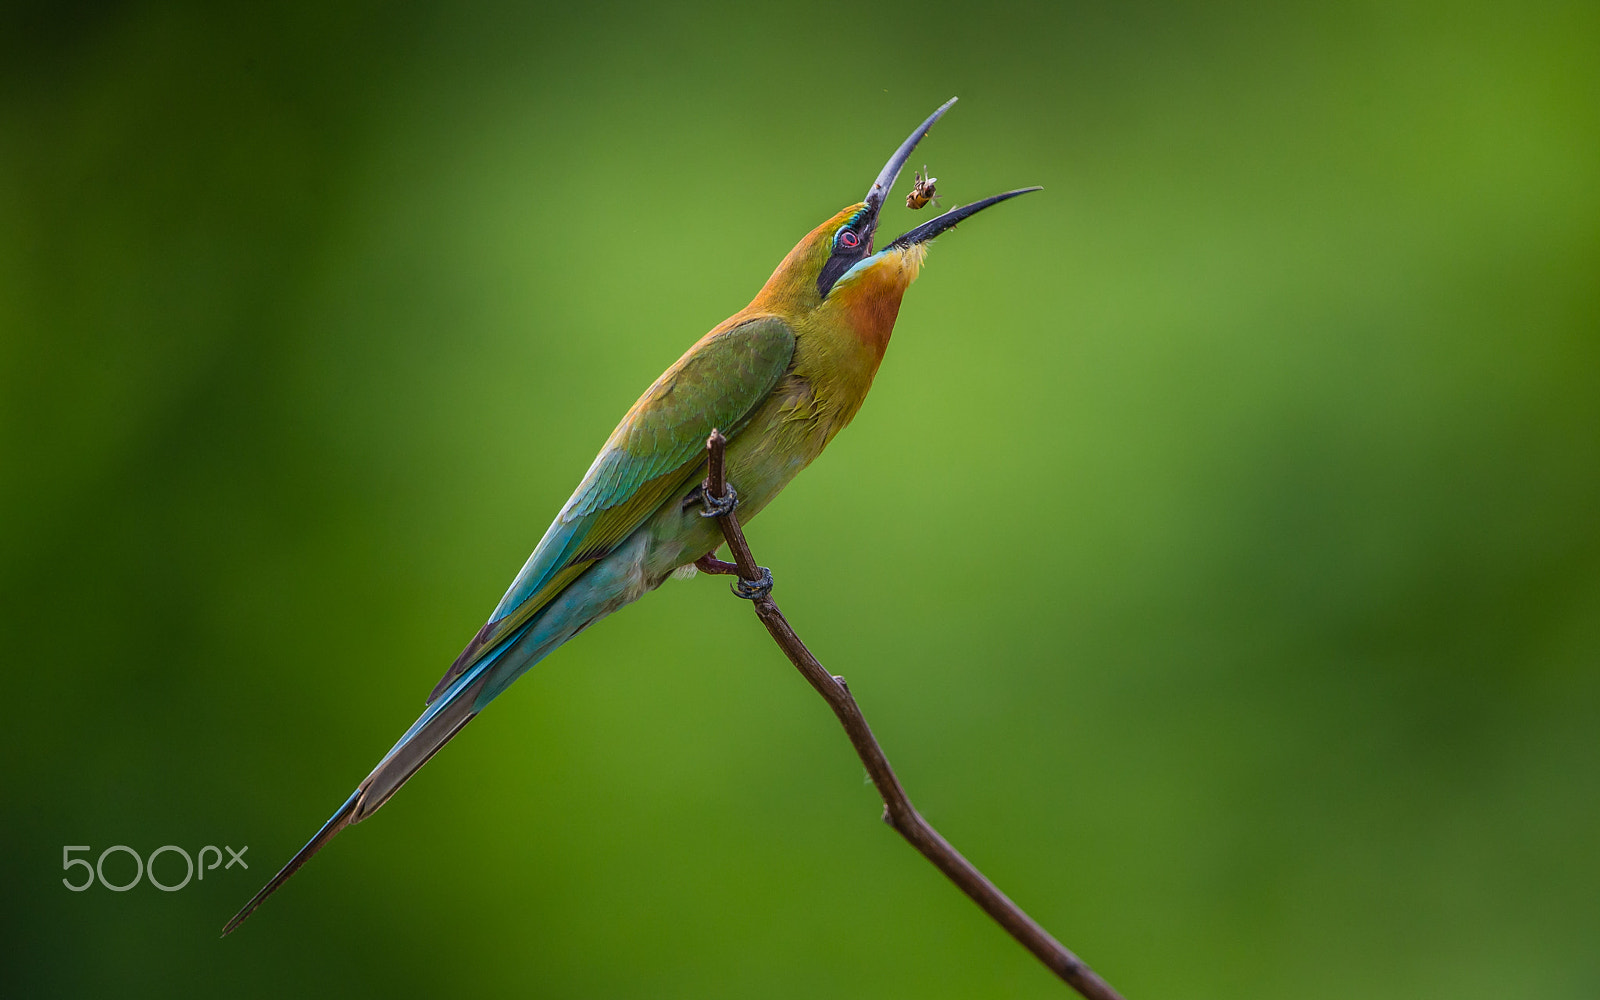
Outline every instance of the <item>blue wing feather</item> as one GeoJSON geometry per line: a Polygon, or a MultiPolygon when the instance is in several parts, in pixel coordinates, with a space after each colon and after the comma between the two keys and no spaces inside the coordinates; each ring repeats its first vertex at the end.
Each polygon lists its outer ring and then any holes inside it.
{"type": "Polygon", "coordinates": [[[657,509],[640,490],[652,483],[652,492],[678,485],[663,478],[687,475],[699,461],[706,436],[716,428],[732,439],[791,364],[795,334],[781,319],[764,315],[709,333],[658,379],[625,416],[499,602],[493,614],[430,694],[430,704],[466,669],[504,641],[554,596],[552,585],[562,573],[601,556],[631,533],[657,509]]]}

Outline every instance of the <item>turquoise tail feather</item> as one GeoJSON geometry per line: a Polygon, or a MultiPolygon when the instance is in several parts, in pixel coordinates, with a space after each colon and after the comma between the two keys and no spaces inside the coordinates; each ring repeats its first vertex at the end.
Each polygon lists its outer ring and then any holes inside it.
{"type": "Polygon", "coordinates": [[[227,924],[222,932],[225,937],[234,930],[308,860],[343,829],[372,815],[440,749],[478,714],[477,697],[489,669],[514,645],[515,633],[512,639],[459,678],[440,697],[433,701],[334,814],[294,856],[227,924]]]}
{"type": "Polygon", "coordinates": [[[345,828],[371,816],[436,753],[488,704],[528,669],[594,622],[642,593],[636,552],[626,545],[610,558],[602,560],[567,587],[555,600],[445,687],[327,822],[261,890],[227,924],[222,933],[227,936],[320,849],[345,828]]]}

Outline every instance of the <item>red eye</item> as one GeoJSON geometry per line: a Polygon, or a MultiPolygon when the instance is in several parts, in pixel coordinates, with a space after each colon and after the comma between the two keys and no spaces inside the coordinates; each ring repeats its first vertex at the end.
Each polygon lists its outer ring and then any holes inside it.
{"type": "Polygon", "coordinates": [[[859,244],[859,237],[852,230],[846,229],[840,232],[838,236],[838,241],[839,245],[845,248],[856,248],[859,244]]]}

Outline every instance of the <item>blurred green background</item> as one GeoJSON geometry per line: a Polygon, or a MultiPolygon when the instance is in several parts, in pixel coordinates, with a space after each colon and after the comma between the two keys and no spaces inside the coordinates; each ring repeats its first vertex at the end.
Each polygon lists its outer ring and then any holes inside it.
{"type": "MultiPolygon", "coordinates": [[[[879,822],[876,799],[832,718],[721,580],[673,582],[565,648],[498,702],[373,821],[344,834],[232,939],[221,924],[320,824],[412,718],[441,670],[475,631],[627,405],[688,343],[748,300],[793,241],[860,194],[905,132],[952,93],[963,100],[921,148],[948,205],[1034,182],[1047,191],[989,213],[936,244],[864,412],[751,531],[795,626],[855,691],[921,810],[992,878],[1131,998],[1595,997],[1600,983],[1600,6],[1575,4],[1133,4],[623,5],[308,4],[232,13],[201,3],[13,6],[0,31],[0,607],[7,696],[1,991],[10,996],[532,995],[570,997],[1059,997],[1065,990],[879,822]],[[247,862],[174,892],[63,889],[61,847],[248,845],[247,862]]],[[[889,233],[922,218],[894,208],[889,233]]]]}

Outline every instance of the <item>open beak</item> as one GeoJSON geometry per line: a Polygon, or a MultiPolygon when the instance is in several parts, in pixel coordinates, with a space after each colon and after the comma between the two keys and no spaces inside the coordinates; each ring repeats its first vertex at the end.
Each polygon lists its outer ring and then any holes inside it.
{"type": "MultiPolygon", "coordinates": [[[[936,110],[901,144],[882,169],[864,199],[869,211],[869,223],[865,228],[870,237],[875,234],[880,210],[904,166],[921,140],[958,98],[952,98],[936,110]]],[[[884,249],[909,247],[932,239],[986,208],[1026,193],[1042,190],[1038,185],[1002,193],[949,211],[908,231],[887,244],[884,249]]]]}
{"type": "Polygon", "coordinates": [[[1027,193],[1042,190],[1041,186],[1032,186],[991,196],[970,204],[956,208],[912,229],[893,240],[884,249],[904,248],[928,241],[948,230],[952,229],[960,222],[993,205],[1027,193]]]}

